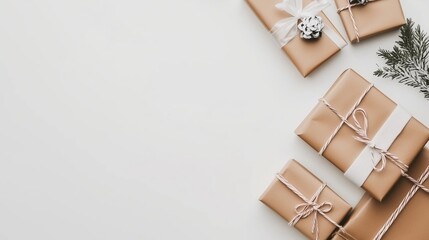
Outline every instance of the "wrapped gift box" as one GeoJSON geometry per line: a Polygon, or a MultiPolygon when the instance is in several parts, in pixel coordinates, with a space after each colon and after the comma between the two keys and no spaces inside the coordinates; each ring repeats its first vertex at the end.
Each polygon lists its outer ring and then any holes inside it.
{"type": "MultiPolygon", "coordinates": [[[[327,35],[323,33],[320,38],[308,40],[300,38],[299,34],[296,36],[282,48],[286,53],[299,71],[304,77],[310,73],[332,56],[338,52],[346,45],[345,41],[323,12],[318,15],[322,17],[325,29],[329,29],[337,35],[338,41],[341,43],[336,43],[327,35]]],[[[269,31],[271,30],[277,22],[291,16],[287,13],[276,8],[275,5],[282,2],[281,0],[247,0],[247,2],[269,31]]],[[[304,5],[310,4],[311,0],[304,0],[304,5]]]]}
{"type": "MultiPolygon", "coordinates": [[[[277,177],[259,199],[286,220],[290,222],[298,215],[297,210],[301,204],[301,210],[305,210],[303,205],[306,202],[301,198],[280,180],[277,177]]],[[[309,200],[319,191],[323,183],[295,160],[291,160],[282,170],[278,175],[290,184],[294,186],[297,190],[309,200]]],[[[308,216],[301,218],[296,222],[295,227],[310,239],[327,239],[335,230],[337,226],[320,214],[314,215],[316,211],[311,211],[308,216]],[[314,216],[317,218],[317,226],[319,230],[319,234],[312,232],[314,216]]],[[[339,224],[351,209],[351,206],[328,187],[326,185],[321,191],[315,201],[330,220],[339,224]]]]}
{"type": "Polygon", "coordinates": [[[364,5],[358,5],[348,8],[349,4],[349,0],[335,0],[336,5],[340,16],[350,41],[355,42],[365,39],[377,34],[398,28],[405,24],[406,20],[403,13],[401,5],[399,0],[376,0],[370,1],[364,5]],[[354,26],[353,19],[355,23],[354,26]]]}
{"type": "MultiPolygon", "coordinates": [[[[412,183],[403,177],[398,182],[382,203],[365,194],[354,210],[344,227],[347,233],[351,235],[356,239],[363,240],[383,239],[396,240],[412,239],[417,240],[429,239],[429,230],[428,226],[429,218],[429,194],[421,189],[414,187],[412,183]],[[405,204],[403,210],[399,212],[396,219],[391,220],[391,216],[395,213],[403,200],[410,197],[409,202],[405,204]],[[388,222],[392,222],[391,226],[387,228],[383,226],[388,222]],[[382,229],[386,230],[384,235],[377,235],[382,229]],[[410,196],[410,192],[415,194],[410,196]]],[[[424,148],[410,167],[409,174],[418,180],[421,176],[428,173],[429,161],[429,149],[424,148]]],[[[346,236],[342,236],[340,233],[332,239],[337,240],[350,239],[346,236]]],[[[421,179],[424,186],[429,189],[429,180],[421,179]]]]}
{"type": "Polygon", "coordinates": [[[402,169],[388,157],[383,168],[382,154],[395,156],[404,166],[408,167],[429,139],[429,129],[401,108],[353,70],[349,69],[342,74],[296,130],[296,134],[342,171],[357,185],[361,186],[380,202],[402,175],[402,169]],[[365,129],[368,139],[367,143],[356,140],[360,136],[356,130],[358,124],[361,128],[360,135],[365,129]],[[365,125],[364,114],[367,121],[365,125]],[[353,118],[357,118],[357,122],[353,118]]]}

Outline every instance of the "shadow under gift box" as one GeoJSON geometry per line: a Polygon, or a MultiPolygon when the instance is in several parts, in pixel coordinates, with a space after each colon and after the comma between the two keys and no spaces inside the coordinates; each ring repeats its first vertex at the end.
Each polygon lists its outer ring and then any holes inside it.
{"type": "MultiPolygon", "coordinates": [[[[358,38],[353,25],[352,16],[355,21],[360,40],[362,40],[381,33],[398,28],[405,24],[406,20],[403,13],[401,5],[399,0],[375,0],[367,3],[366,5],[362,5],[351,7],[352,17],[348,9],[343,10],[339,12],[340,17],[342,21],[348,37],[351,42],[354,43],[358,41],[358,38]]],[[[349,0],[335,0],[335,1],[338,10],[346,7],[349,5],[349,0]]]]}
{"type": "MultiPolygon", "coordinates": [[[[343,172],[346,173],[363,150],[369,146],[356,140],[357,133],[345,124],[342,124],[342,120],[322,101],[320,101],[304,120],[296,130],[295,133],[313,148],[320,153],[325,146],[326,148],[321,154],[343,172]],[[332,135],[339,126],[341,126],[337,134],[332,135]],[[332,141],[327,146],[326,144],[333,135],[332,141]]],[[[357,107],[365,110],[368,118],[368,127],[367,131],[369,139],[373,139],[376,134],[385,123],[397,106],[392,100],[387,97],[352,69],[348,69],[339,77],[323,98],[335,108],[341,116],[346,116],[361,98],[363,99],[357,107]],[[367,90],[367,94],[362,94],[367,90]]],[[[394,154],[400,161],[409,166],[414,159],[429,139],[429,129],[412,116],[387,150],[390,153],[394,154]]],[[[401,169],[388,159],[385,168],[379,172],[372,170],[372,161],[371,155],[366,159],[362,159],[371,164],[371,168],[367,177],[361,186],[376,199],[380,201],[382,200],[401,176],[401,169]]],[[[353,122],[352,115],[346,120],[353,122]]]]}
{"type": "MultiPolygon", "coordinates": [[[[320,38],[316,39],[307,40],[300,38],[299,34],[282,48],[301,74],[305,77],[309,74],[324,62],[341,50],[326,34],[322,34],[320,38]]],[[[268,30],[271,30],[278,21],[288,17],[291,16],[285,12],[280,10],[275,7],[276,4],[282,2],[281,0],[246,0],[255,13],[264,24],[268,30]]],[[[325,28],[327,27],[331,28],[340,38],[344,40],[337,30],[323,12],[318,15],[322,17],[325,28]]],[[[304,0],[304,5],[306,5],[312,1],[309,0],[304,0]]]]}
{"type": "MultiPolygon", "coordinates": [[[[395,211],[412,188],[413,184],[406,179],[402,178],[398,182],[381,203],[371,197],[369,194],[365,194],[355,208],[344,226],[345,231],[356,239],[363,240],[372,240],[395,211]]],[[[429,239],[429,194],[425,192],[421,189],[417,189],[415,194],[405,206],[396,219],[381,239],[396,240],[424,240],[429,239]]],[[[415,178],[418,179],[429,165],[429,148],[424,148],[410,167],[409,174],[415,178]]],[[[343,240],[348,238],[337,235],[332,239],[337,240],[343,240]]],[[[429,189],[429,180],[427,180],[422,184],[429,189]]]]}
{"type": "MultiPolygon", "coordinates": [[[[259,199],[262,202],[276,212],[286,220],[290,222],[297,214],[295,210],[296,206],[305,202],[278,179],[275,179],[259,199]]],[[[282,176],[308,199],[309,199],[313,196],[323,183],[316,177],[295,160],[291,160],[286,165],[279,173],[282,176]]],[[[317,203],[330,202],[332,205],[332,209],[325,214],[332,220],[339,225],[344,218],[351,209],[351,206],[328,187],[326,186],[322,191],[317,200],[317,203]]],[[[295,228],[309,238],[314,239],[316,238],[315,233],[312,233],[312,228],[314,216],[314,211],[306,217],[301,219],[296,223],[295,228]]],[[[317,218],[319,230],[319,239],[327,239],[335,230],[337,227],[321,215],[317,214],[317,218]]]]}

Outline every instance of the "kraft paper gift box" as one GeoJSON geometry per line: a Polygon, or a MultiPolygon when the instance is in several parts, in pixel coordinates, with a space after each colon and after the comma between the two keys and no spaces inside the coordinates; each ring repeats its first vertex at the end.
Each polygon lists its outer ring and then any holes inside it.
{"type": "MultiPolygon", "coordinates": [[[[341,50],[346,44],[346,42],[322,11],[318,14],[322,19],[323,23],[325,26],[319,39],[309,39],[309,40],[301,38],[298,30],[296,37],[295,35],[288,43],[283,46],[282,42],[280,45],[301,74],[305,77],[332,56],[341,50]]],[[[290,4],[295,5],[302,0],[287,0],[283,3],[282,0],[246,0],[255,13],[266,27],[269,30],[273,30],[275,25],[286,18],[291,18],[290,14],[280,9],[276,8],[276,4],[290,4]]],[[[312,1],[308,0],[304,0],[303,1],[303,6],[308,6],[312,1]]],[[[295,23],[300,23],[302,20],[296,20],[295,23]]],[[[291,28],[296,30],[296,26],[291,28]]],[[[327,0],[323,0],[320,2],[324,2],[327,0]]],[[[281,42],[278,38],[277,40],[281,42]]]]}
{"type": "Polygon", "coordinates": [[[262,202],[276,212],[306,236],[311,239],[327,239],[335,230],[340,223],[351,209],[351,206],[341,198],[332,190],[295,160],[291,160],[286,165],[277,175],[275,179],[260,198],[262,202]],[[303,195],[310,203],[308,203],[298,196],[296,192],[303,195]],[[321,211],[321,213],[310,207],[313,206],[321,211]],[[289,187],[284,184],[289,184],[289,187]],[[312,232],[314,226],[314,232],[312,232]]]}
{"type": "Polygon", "coordinates": [[[429,129],[413,117],[353,70],[347,69],[338,79],[295,131],[296,134],[343,172],[353,182],[367,191],[380,202],[401,176],[406,176],[408,167],[429,139],[429,129]]]}
{"type": "MultiPolygon", "coordinates": [[[[406,178],[401,178],[392,190],[381,203],[376,200],[365,194],[353,211],[348,220],[344,225],[344,230],[355,239],[364,240],[382,239],[395,240],[424,240],[429,239],[429,229],[428,225],[429,219],[429,193],[416,186],[406,178]],[[389,222],[393,224],[387,227],[389,222]]],[[[421,182],[425,188],[429,188],[429,180],[425,180],[429,174],[429,149],[425,148],[418,156],[410,167],[409,174],[418,180],[422,175],[421,182]]],[[[344,236],[340,233],[332,239],[338,240],[351,239],[347,236],[344,236]]]]}
{"type": "MultiPolygon", "coordinates": [[[[353,43],[390,30],[399,28],[407,22],[404,16],[400,2],[400,0],[369,0],[365,5],[348,2],[351,0],[335,0],[338,11],[348,36],[349,40],[353,43]],[[351,8],[349,10],[349,3],[351,8]]],[[[362,0],[355,0],[352,2],[362,2],[362,0]]]]}

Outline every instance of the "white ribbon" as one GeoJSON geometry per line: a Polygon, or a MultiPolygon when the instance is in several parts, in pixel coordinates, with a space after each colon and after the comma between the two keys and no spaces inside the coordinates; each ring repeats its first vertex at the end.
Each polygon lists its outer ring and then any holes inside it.
{"type": "MultiPolygon", "coordinates": [[[[282,0],[284,1],[275,5],[276,8],[285,12],[291,15],[291,17],[284,18],[276,23],[271,30],[272,34],[281,46],[282,47],[294,38],[298,33],[297,25],[300,18],[315,16],[319,14],[322,10],[331,5],[330,0],[314,0],[307,5],[308,6],[303,7],[303,0],[282,0]]],[[[342,37],[336,32],[328,26],[323,27],[323,33],[325,33],[340,49],[347,45],[342,37]]]]}

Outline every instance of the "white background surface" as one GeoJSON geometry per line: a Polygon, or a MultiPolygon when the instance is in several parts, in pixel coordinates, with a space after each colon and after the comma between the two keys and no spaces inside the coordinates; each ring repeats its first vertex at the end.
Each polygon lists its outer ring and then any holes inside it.
{"type": "MultiPolygon", "coordinates": [[[[371,75],[380,59],[374,54],[379,47],[391,48],[398,32],[389,33],[346,48],[304,80],[243,0],[185,0],[144,1],[130,0],[115,1],[86,0],[60,1],[54,0],[0,1],[0,240],[34,240],[187,239],[247,239],[302,239],[301,235],[257,199],[289,158],[296,158],[352,204],[356,204],[362,192],[343,177],[340,172],[297,137],[293,131],[343,70],[353,67],[424,123],[429,124],[429,103],[415,90],[386,79],[377,79],[371,75]]],[[[406,16],[411,17],[429,31],[428,2],[422,0],[402,1],[406,16]]],[[[333,6],[325,12],[344,35],[345,33],[333,6]]]]}

